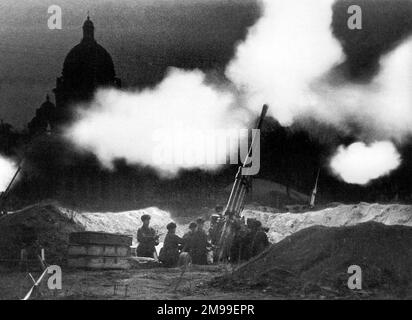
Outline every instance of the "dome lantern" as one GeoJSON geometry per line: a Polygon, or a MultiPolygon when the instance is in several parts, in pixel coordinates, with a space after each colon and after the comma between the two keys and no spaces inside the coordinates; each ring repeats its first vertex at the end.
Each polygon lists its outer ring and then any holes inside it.
{"type": "Polygon", "coordinates": [[[94,25],[92,21],[90,19],[89,15],[88,15],[86,20],[83,25],[83,40],[94,40],[94,25]]]}

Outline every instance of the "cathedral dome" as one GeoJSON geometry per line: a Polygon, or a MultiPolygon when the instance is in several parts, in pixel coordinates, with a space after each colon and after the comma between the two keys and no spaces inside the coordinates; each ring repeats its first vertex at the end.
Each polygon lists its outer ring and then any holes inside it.
{"type": "Polygon", "coordinates": [[[54,128],[62,127],[62,125],[72,120],[75,113],[75,105],[82,102],[90,101],[99,87],[110,87],[121,88],[121,80],[115,77],[115,71],[113,61],[109,53],[100,45],[96,41],[94,37],[95,28],[93,23],[88,16],[83,25],[83,37],[79,44],[75,46],[70,50],[65,59],[63,65],[62,75],[56,78],[56,86],[53,90],[55,97],[56,106],[53,119],[53,124],[54,128]]]}
{"type": "Polygon", "coordinates": [[[48,94],[46,96],[46,100],[40,107],[40,109],[50,110],[55,108],[55,106],[50,100],[50,98],[48,94]]]}
{"type": "Polygon", "coordinates": [[[112,84],[115,78],[114,64],[110,55],[104,48],[95,41],[94,36],[94,25],[88,16],[83,26],[83,38],[80,43],[71,49],[64,61],[62,75],[66,84],[73,88],[85,88],[93,86],[98,86],[108,84],[112,84]]]}

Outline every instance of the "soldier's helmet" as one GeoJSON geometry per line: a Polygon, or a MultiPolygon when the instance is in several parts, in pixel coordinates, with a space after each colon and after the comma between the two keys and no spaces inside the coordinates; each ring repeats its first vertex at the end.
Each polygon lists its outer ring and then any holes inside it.
{"type": "Polygon", "coordinates": [[[166,225],[168,226],[166,226],[167,230],[169,230],[169,231],[177,228],[177,225],[173,222],[170,223],[166,225]]]}

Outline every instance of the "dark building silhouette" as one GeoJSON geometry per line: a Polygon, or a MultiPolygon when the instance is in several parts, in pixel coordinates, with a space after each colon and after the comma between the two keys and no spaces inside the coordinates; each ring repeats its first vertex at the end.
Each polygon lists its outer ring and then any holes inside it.
{"type": "Polygon", "coordinates": [[[29,133],[32,135],[38,135],[54,129],[54,120],[56,113],[56,107],[50,100],[49,95],[46,95],[46,100],[36,111],[36,115],[28,124],[29,133]]]}
{"type": "Polygon", "coordinates": [[[73,106],[78,103],[90,100],[98,87],[121,87],[121,82],[119,78],[116,79],[114,65],[111,56],[101,45],[97,43],[94,37],[94,25],[88,16],[83,25],[83,37],[79,44],[73,47],[67,55],[64,61],[63,66],[62,75],[56,79],[56,86],[53,90],[55,97],[55,106],[50,102],[48,97],[46,102],[36,111],[36,115],[29,124],[29,129],[31,133],[36,133],[40,132],[49,126],[53,130],[57,129],[60,125],[67,123],[73,116],[73,106]]]}
{"type": "Polygon", "coordinates": [[[3,119],[0,119],[0,153],[4,155],[5,154],[9,154],[12,148],[15,144],[17,139],[16,139],[18,135],[13,129],[12,125],[3,121],[3,119]]]}

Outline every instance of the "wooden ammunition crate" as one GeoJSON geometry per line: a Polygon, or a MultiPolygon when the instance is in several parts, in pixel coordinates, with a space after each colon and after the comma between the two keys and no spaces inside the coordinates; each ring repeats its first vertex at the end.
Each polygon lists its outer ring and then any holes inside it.
{"type": "Polygon", "coordinates": [[[96,244],[109,245],[126,246],[130,247],[132,244],[132,236],[123,235],[119,234],[115,234],[102,232],[88,232],[74,232],[69,235],[69,242],[72,244],[96,244]]]}
{"type": "Polygon", "coordinates": [[[130,269],[131,265],[128,257],[109,257],[87,256],[79,256],[75,257],[68,257],[68,266],[74,268],[98,269],[130,269]]]}
{"type": "Polygon", "coordinates": [[[69,267],[77,268],[98,269],[127,269],[131,267],[129,260],[131,251],[130,246],[132,243],[132,237],[123,235],[100,232],[76,232],[69,235],[70,244],[69,242],[67,262],[69,267]]]}
{"type": "Polygon", "coordinates": [[[131,255],[131,251],[130,247],[124,246],[102,245],[92,245],[94,244],[86,245],[70,244],[68,250],[68,256],[94,256],[117,257],[127,257],[131,255]]]}

